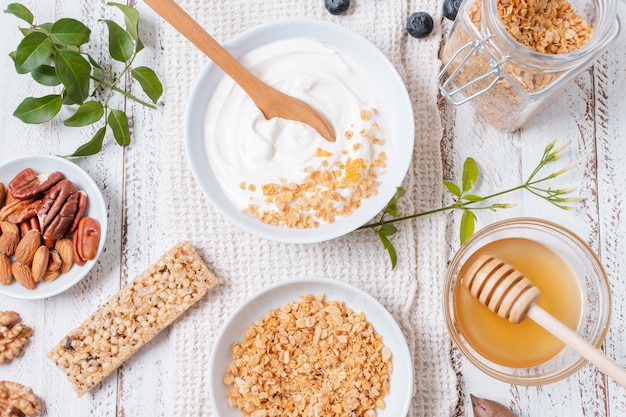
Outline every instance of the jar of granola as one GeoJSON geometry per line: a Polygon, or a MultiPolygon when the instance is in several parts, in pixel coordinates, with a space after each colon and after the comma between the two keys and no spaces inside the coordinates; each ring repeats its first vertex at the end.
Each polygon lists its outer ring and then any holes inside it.
{"type": "Polygon", "coordinates": [[[616,13],[616,0],[512,0],[463,0],[458,14],[442,53],[443,68],[436,81],[443,95],[456,106],[469,101],[491,125],[502,131],[515,131],[532,117],[543,110],[561,94],[567,82],[589,67],[616,37],[620,26],[616,13]]]}

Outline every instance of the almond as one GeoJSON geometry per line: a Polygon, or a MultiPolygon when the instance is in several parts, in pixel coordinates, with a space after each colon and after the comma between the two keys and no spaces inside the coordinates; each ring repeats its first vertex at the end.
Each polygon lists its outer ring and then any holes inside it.
{"type": "Polygon", "coordinates": [[[0,285],[6,285],[10,284],[13,279],[13,275],[11,269],[11,261],[5,254],[0,254],[0,285]]]}
{"type": "Polygon", "coordinates": [[[10,232],[19,233],[19,229],[17,225],[17,224],[7,221],[0,221],[0,229],[2,233],[6,233],[10,232]]]}
{"type": "Polygon", "coordinates": [[[70,270],[72,266],[74,261],[73,254],[73,246],[71,238],[62,238],[57,240],[55,247],[56,252],[59,254],[62,262],[61,269],[61,273],[66,273],[70,270]]]}
{"type": "Polygon", "coordinates": [[[12,267],[12,271],[14,278],[15,276],[16,281],[26,288],[31,290],[35,288],[36,284],[33,279],[32,272],[30,267],[19,262],[13,262],[12,267]]]}
{"type": "Polygon", "coordinates": [[[41,244],[41,234],[38,230],[31,229],[26,233],[20,241],[15,250],[15,260],[20,263],[24,265],[31,265],[36,251],[37,251],[41,244]]]}
{"type": "Polygon", "coordinates": [[[44,282],[49,282],[53,281],[60,275],[60,271],[58,270],[53,271],[51,270],[47,270],[43,276],[42,279],[44,282]]]}
{"type": "Polygon", "coordinates": [[[48,267],[49,259],[49,249],[45,245],[41,245],[37,250],[33,258],[32,265],[32,269],[33,279],[35,283],[40,281],[44,275],[48,267]]]}
{"type": "Polygon", "coordinates": [[[13,232],[3,233],[0,237],[0,253],[1,253],[7,256],[11,256],[14,255],[17,246],[20,240],[18,234],[13,232]]]}

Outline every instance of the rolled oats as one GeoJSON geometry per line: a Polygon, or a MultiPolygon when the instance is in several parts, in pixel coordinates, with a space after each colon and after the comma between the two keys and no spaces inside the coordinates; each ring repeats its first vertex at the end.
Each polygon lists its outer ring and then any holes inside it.
{"type": "Polygon", "coordinates": [[[227,393],[229,405],[240,409],[244,417],[271,416],[289,417],[316,416],[374,417],[376,408],[385,409],[384,397],[389,391],[389,379],[392,367],[390,349],[384,345],[381,337],[362,313],[355,313],[338,301],[325,301],[323,294],[316,296],[303,294],[300,301],[289,303],[259,319],[245,332],[243,341],[232,345],[233,361],[229,364],[223,382],[233,388],[227,393]]]}
{"type": "MultiPolygon", "coordinates": [[[[369,130],[363,129],[357,133],[363,137],[376,149],[373,160],[369,161],[361,157],[351,158],[347,149],[342,151],[342,158],[337,158],[332,166],[327,159],[321,161],[321,169],[317,170],[310,167],[303,168],[308,177],[301,183],[288,183],[284,182],[262,184],[260,188],[267,203],[271,204],[271,208],[262,210],[255,204],[251,204],[243,211],[253,215],[265,223],[302,229],[319,227],[320,222],[333,223],[338,216],[348,216],[360,206],[362,200],[377,194],[380,183],[376,180],[386,169],[387,154],[379,149],[385,144],[384,140],[374,136],[380,129],[378,123],[371,117],[379,113],[374,109],[361,111],[361,120],[372,122],[369,130]]],[[[328,158],[334,156],[328,151],[317,147],[315,158],[328,158]]],[[[344,139],[349,140],[354,136],[354,132],[347,130],[344,134],[344,139]]],[[[354,153],[362,147],[358,143],[350,147],[354,153]]],[[[259,187],[249,190],[254,191],[259,187]]]]}

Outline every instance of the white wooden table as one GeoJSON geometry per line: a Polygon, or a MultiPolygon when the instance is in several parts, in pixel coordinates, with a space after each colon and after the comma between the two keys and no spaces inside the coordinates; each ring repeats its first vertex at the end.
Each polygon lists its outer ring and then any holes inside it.
{"type": "MultiPolygon", "coordinates": [[[[607,354],[626,366],[626,260],[626,229],[624,200],[626,196],[626,63],[626,34],[622,33],[617,42],[594,66],[570,85],[565,96],[521,131],[511,134],[499,133],[484,123],[469,106],[454,108],[441,100],[444,135],[441,139],[445,179],[457,179],[464,159],[471,155],[478,162],[482,175],[478,190],[487,192],[518,184],[535,165],[545,145],[552,139],[571,143],[567,157],[573,159],[582,153],[587,156],[580,167],[563,180],[578,187],[584,200],[572,211],[566,212],[553,208],[529,195],[514,194],[502,202],[517,203],[515,208],[495,213],[480,213],[477,228],[503,218],[529,215],[556,221],[579,234],[599,255],[611,280],[613,299],[613,317],[604,348],[607,354]]],[[[149,111],[128,101],[126,105],[133,133],[133,144],[122,150],[109,139],[100,155],[74,161],[91,174],[102,190],[108,206],[108,228],[106,249],[92,273],[74,288],[48,300],[26,301],[0,296],[0,310],[17,310],[36,332],[22,356],[0,367],[0,378],[19,382],[30,386],[44,399],[46,415],[101,416],[168,416],[174,390],[171,383],[172,348],[166,331],[119,369],[94,395],[78,399],[68,384],[53,384],[52,373],[58,372],[44,354],[66,334],[68,317],[86,317],[166,249],[158,226],[161,198],[158,192],[158,151],[160,142],[161,110],[149,111]]],[[[470,393],[502,402],[524,417],[626,416],[626,391],[588,365],[566,381],[541,387],[518,387],[499,382],[481,373],[464,360],[456,349],[450,347],[451,360],[458,375],[459,402],[454,416],[472,416],[468,398],[470,393]]],[[[11,115],[23,97],[41,95],[44,91],[26,76],[17,76],[8,55],[21,39],[15,17],[2,14],[0,18],[0,161],[31,153],[68,154],[91,137],[91,130],[64,128],[58,120],[39,126],[25,125],[11,115]]],[[[102,2],[58,0],[53,2],[28,2],[38,22],[73,16],[94,26],[99,18],[120,17],[102,2]]],[[[141,3],[137,5],[142,15],[142,36],[148,48],[140,55],[141,62],[159,71],[162,54],[163,23],[141,3]]],[[[457,248],[456,233],[459,215],[450,214],[450,257],[457,248]]],[[[92,33],[92,45],[102,45],[105,30],[92,33]]],[[[626,17],[626,5],[619,4],[619,13],[626,17]]]]}

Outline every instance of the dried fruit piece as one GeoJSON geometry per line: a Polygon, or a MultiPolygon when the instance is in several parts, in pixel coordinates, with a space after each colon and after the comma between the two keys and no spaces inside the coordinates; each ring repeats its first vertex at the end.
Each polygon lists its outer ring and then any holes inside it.
{"type": "Polygon", "coordinates": [[[366,167],[365,161],[361,158],[355,158],[348,163],[346,167],[345,172],[346,177],[350,182],[354,183],[358,183],[363,177],[365,173],[366,167]]]}
{"type": "Polygon", "coordinates": [[[26,288],[31,290],[35,288],[36,284],[33,278],[31,268],[28,266],[16,261],[12,263],[12,272],[17,282],[26,288]]]}
{"type": "Polygon", "coordinates": [[[35,283],[39,282],[47,271],[50,256],[49,255],[49,249],[45,245],[41,245],[37,250],[33,258],[32,265],[32,269],[33,279],[35,283]]]}
{"type": "Polygon", "coordinates": [[[514,413],[507,407],[502,404],[495,401],[481,398],[475,396],[470,394],[474,415],[474,417],[519,417],[514,413]]]}
{"type": "Polygon", "coordinates": [[[20,354],[22,348],[27,342],[32,333],[32,329],[22,323],[19,323],[20,315],[13,311],[0,311],[0,364],[12,359],[20,354]]]}
{"type": "Polygon", "coordinates": [[[20,416],[35,417],[41,415],[42,409],[40,401],[30,388],[14,382],[8,381],[0,381],[0,404],[4,405],[4,408],[8,410],[13,410],[11,415],[11,411],[7,412],[9,417],[16,416],[20,416]]]}
{"type": "Polygon", "coordinates": [[[20,240],[18,234],[14,232],[5,232],[0,237],[0,253],[9,256],[13,256],[15,252],[17,246],[20,240]]]}
{"type": "Polygon", "coordinates": [[[64,178],[63,174],[60,172],[55,172],[47,174],[39,174],[31,168],[26,168],[14,177],[9,184],[9,190],[11,195],[15,198],[21,200],[32,198],[41,194],[48,190],[64,178]]]}
{"type": "Polygon", "coordinates": [[[31,229],[24,236],[20,241],[17,246],[15,250],[15,260],[20,263],[24,265],[31,265],[35,254],[41,244],[41,235],[39,231],[31,229]]]}
{"type": "Polygon", "coordinates": [[[56,241],[55,250],[59,255],[62,261],[61,272],[66,273],[70,270],[74,262],[72,240],[68,238],[62,238],[56,241]]]}
{"type": "Polygon", "coordinates": [[[11,261],[9,257],[4,254],[0,254],[0,285],[8,285],[12,282],[13,278],[11,267],[11,261]]]}

